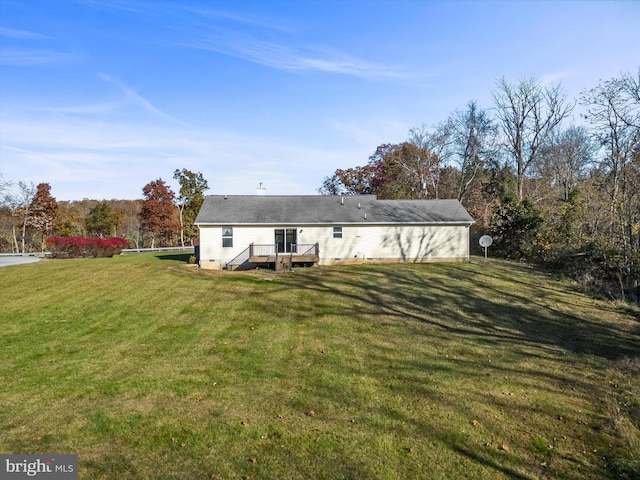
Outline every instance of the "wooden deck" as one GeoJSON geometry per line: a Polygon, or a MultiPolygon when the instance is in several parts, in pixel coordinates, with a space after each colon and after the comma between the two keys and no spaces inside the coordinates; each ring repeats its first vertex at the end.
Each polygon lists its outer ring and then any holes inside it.
{"type": "Polygon", "coordinates": [[[304,265],[304,266],[317,264],[319,260],[319,255],[293,255],[286,253],[282,253],[277,255],[261,256],[257,256],[249,257],[249,262],[253,264],[266,266],[275,268],[276,271],[286,271],[296,266],[304,265]]]}
{"type": "Polygon", "coordinates": [[[282,271],[289,270],[297,265],[311,265],[319,263],[318,243],[310,245],[295,245],[294,252],[277,252],[277,247],[274,245],[250,245],[248,262],[259,265],[272,265],[278,271],[282,271]]]}
{"type": "Polygon", "coordinates": [[[290,247],[293,252],[278,252],[278,246],[273,244],[269,245],[258,245],[252,244],[231,261],[226,264],[225,269],[234,270],[243,266],[241,265],[256,265],[274,269],[278,271],[284,271],[289,270],[295,266],[309,266],[319,263],[319,243],[314,244],[292,244],[290,247]]]}

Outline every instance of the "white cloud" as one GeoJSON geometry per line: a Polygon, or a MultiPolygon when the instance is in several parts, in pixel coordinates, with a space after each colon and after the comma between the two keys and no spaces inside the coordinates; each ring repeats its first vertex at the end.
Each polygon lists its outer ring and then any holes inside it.
{"type": "Polygon", "coordinates": [[[42,106],[34,107],[26,107],[26,111],[48,113],[58,115],[102,115],[112,113],[118,110],[122,106],[122,102],[104,102],[100,103],[82,104],[63,106],[52,106],[46,107],[42,106]]]}
{"type": "Polygon", "coordinates": [[[227,31],[219,30],[217,35],[210,34],[205,37],[184,42],[182,46],[204,50],[242,59],[254,63],[279,70],[288,71],[315,71],[348,75],[372,80],[391,79],[416,79],[416,74],[408,72],[397,66],[382,64],[364,60],[339,52],[323,49],[304,47],[293,48],[271,41],[265,41],[227,31]]]}
{"type": "Polygon", "coordinates": [[[242,15],[228,11],[209,9],[211,8],[198,8],[186,6],[180,6],[181,10],[193,13],[206,18],[211,18],[215,19],[228,20],[232,22],[272,30],[289,33],[293,30],[291,27],[285,26],[282,22],[268,21],[261,17],[242,15]]]}
{"type": "Polygon", "coordinates": [[[215,132],[176,127],[168,128],[110,123],[75,117],[44,120],[4,118],[2,123],[3,141],[0,147],[0,172],[6,180],[24,180],[50,183],[58,200],[89,198],[139,198],[142,186],[160,176],[171,184],[173,172],[176,168],[186,168],[201,172],[208,180],[213,192],[233,194],[253,194],[258,183],[263,181],[272,194],[313,194],[320,185],[323,177],[329,175],[339,166],[350,165],[354,158],[366,158],[370,153],[367,148],[357,145],[339,149],[325,146],[282,141],[271,137],[230,132],[215,132]]]}
{"type": "Polygon", "coordinates": [[[104,73],[98,73],[99,78],[117,87],[124,94],[126,98],[130,100],[135,104],[148,112],[160,118],[184,125],[186,124],[180,120],[175,118],[155,107],[151,102],[134,90],[120,81],[115,79],[104,73]]]}
{"type": "Polygon", "coordinates": [[[59,52],[48,50],[26,49],[2,49],[0,52],[0,65],[13,66],[49,66],[78,59],[78,55],[64,52],[59,52]]]}
{"type": "Polygon", "coordinates": [[[363,120],[356,122],[347,122],[337,119],[332,121],[332,127],[346,138],[371,149],[368,155],[373,154],[376,147],[383,143],[394,143],[406,141],[410,129],[413,126],[404,120],[383,118],[378,120],[363,120]]]}
{"type": "Polygon", "coordinates": [[[567,79],[574,77],[578,74],[573,71],[558,71],[556,72],[552,72],[542,75],[539,80],[542,85],[548,85],[557,84],[562,82],[567,79]]]}
{"type": "Polygon", "coordinates": [[[49,39],[54,38],[47,35],[42,34],[25,30],[18,29],[14,29],[0,26],[0,36],[4,36],[10,38],[25,40],[32,40],[49,39]]]}

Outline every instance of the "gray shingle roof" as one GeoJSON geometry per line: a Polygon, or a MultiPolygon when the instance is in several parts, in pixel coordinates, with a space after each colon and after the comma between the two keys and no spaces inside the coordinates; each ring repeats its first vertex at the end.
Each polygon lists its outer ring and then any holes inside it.
{"type": "Polygon", "coordinates": [[[218,225],[257,224],[290,225],[313,224],[430,224],[445,223],[470,224],[475,222],[458,200],[378,200],[374,195],[338,196],[281,196],[269,195],[235,196],[212,195],[206,197],[195,222],[200,225],[213,224],[218,225]]]}

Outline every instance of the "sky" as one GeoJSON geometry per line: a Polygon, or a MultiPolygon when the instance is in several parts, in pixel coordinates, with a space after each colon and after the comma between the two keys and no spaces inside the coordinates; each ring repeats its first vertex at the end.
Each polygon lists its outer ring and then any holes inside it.
{"type": "MultiPolygon", "coordinates": [[[[544,1],[328,0],[320,1],[74,0],[0,0],[0,175],[4,181],[47,182],[56,200],[142,198],[142,186],[160,177],[177,192],[173,171],[184,168],[204,174],[210,194],[253,195],[261,182],[272,195],[312,195],[336,169],[365,165],[379,144],[404,142],[411,127],[432,127],[475,99],[482,108],[492,108],[496,81],[502,77],[511,82],[534,77],[546,85],[561,82],[570,99],[608,79],[640,67],[640,1],[544,1]]],[[[581,123],[577,108],[572,123],[581,123]]]]}

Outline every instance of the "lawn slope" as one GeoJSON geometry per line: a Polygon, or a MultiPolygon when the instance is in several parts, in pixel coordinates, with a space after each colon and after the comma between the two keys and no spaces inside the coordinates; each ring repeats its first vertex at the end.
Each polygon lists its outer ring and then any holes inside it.
{"type": "Polygon", "coordinates": [[[547,478],[575,479],[638,478],[640,442],[640,323],[636,309],[591,298],[533,268],[497,261],[450,264],[367,265],[302,269],[290,273],[201,271],[187,264],[183,255],[142,255],[104,259],[54,260],[0,269],[0,453],[78,453],[81,479],[232,478],[270,479],[547,478]]]}

